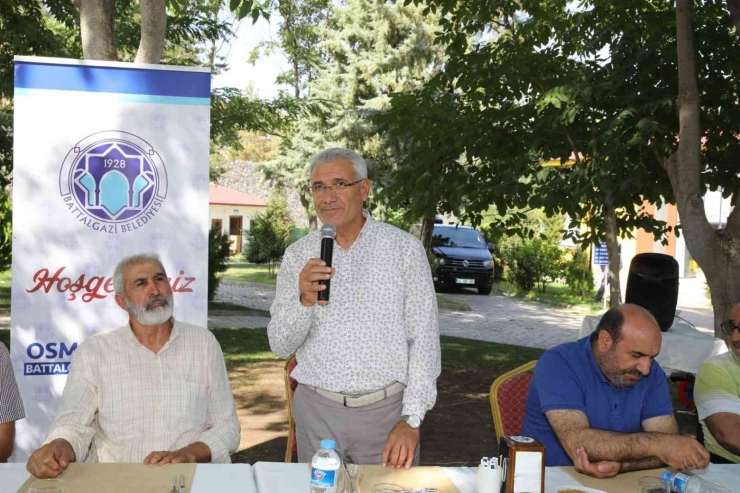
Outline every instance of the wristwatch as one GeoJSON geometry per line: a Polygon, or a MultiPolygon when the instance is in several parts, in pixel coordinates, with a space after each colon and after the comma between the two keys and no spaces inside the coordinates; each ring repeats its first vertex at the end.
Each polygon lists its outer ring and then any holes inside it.
{"type": "Polygon", "coordinates": [[[413,414],[411,415],[404,415],[401,417],[402,421],[406,422],[412,429],[418,429],[420,426],[422,422],[421,418],[417,415],[413,414]]]}

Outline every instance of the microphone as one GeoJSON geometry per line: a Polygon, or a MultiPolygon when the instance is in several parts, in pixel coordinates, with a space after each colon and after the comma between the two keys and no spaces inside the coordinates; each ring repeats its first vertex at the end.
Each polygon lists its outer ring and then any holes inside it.
{"type": "MultiPolygon", "coordinates": [[[[324,224],[321,228],[321,260],[325,262],[327,267],[332,267],[332,261],[334,241],[336,234],[336,226],[329,224],[324,224]]],[[[320,280],[319,283],[326,286],[326,290],[319,291],[318,296],[318,303],[324,305],[328,304],[330,292],[330,279],[325,280],[320,280]]]]}

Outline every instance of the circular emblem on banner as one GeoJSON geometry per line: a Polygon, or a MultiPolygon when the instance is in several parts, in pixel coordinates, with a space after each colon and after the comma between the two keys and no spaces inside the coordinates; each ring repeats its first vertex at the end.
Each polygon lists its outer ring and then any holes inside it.
{"type": "Polygon", "coordinates": [[[60,191],[66,206],[85,225],[94,229],[111,233],[131,231],[143,226],[156,215],[167,195],[167,174],[161,157],[150,144],[134,134],[120,131],[107,131],[90,135],[74,145],[65,158],[60,171],[60,191]]]}

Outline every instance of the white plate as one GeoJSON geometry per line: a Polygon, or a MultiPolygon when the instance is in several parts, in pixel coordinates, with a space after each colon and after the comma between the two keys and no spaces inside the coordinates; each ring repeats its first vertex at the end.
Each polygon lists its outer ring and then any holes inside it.
{"type": "Polygon", "coordinates": [[[473,279],[458,279],[460,278],[456,279],[456,283],[461,284],[475,284],[475,280],[473,279]]]}
{"type": "Polygon", "coordinates": [[[556,489],[558,493],[562,491],[570,490],[574,490],[581,491],[585,493],[608,493],[602,490],[590,488],[582,486],[577,486],[561,486],[556,489]]]}

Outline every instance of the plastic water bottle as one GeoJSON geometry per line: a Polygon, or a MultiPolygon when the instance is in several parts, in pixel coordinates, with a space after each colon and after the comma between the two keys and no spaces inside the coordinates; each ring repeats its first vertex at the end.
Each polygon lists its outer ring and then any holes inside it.
{"type": "Polygon", "coordinates": [[[678,472],[674,474],[666,470],[661,476],[662,482],[667,485],[671,492],[678,493],[732,493],[730,490],[711,482],[705,480],[699,476],[678,472]]]}
{"type": "Polygon", "coordinates": [[[341,466],[341,462],[339,457],[335,450],[336,444],[334,440],[326,439],[320,441],[320,448],[312,458],[311,486],[310,493],[335,493],[337,489],[338,476],[337,471],[341,466]]]}

